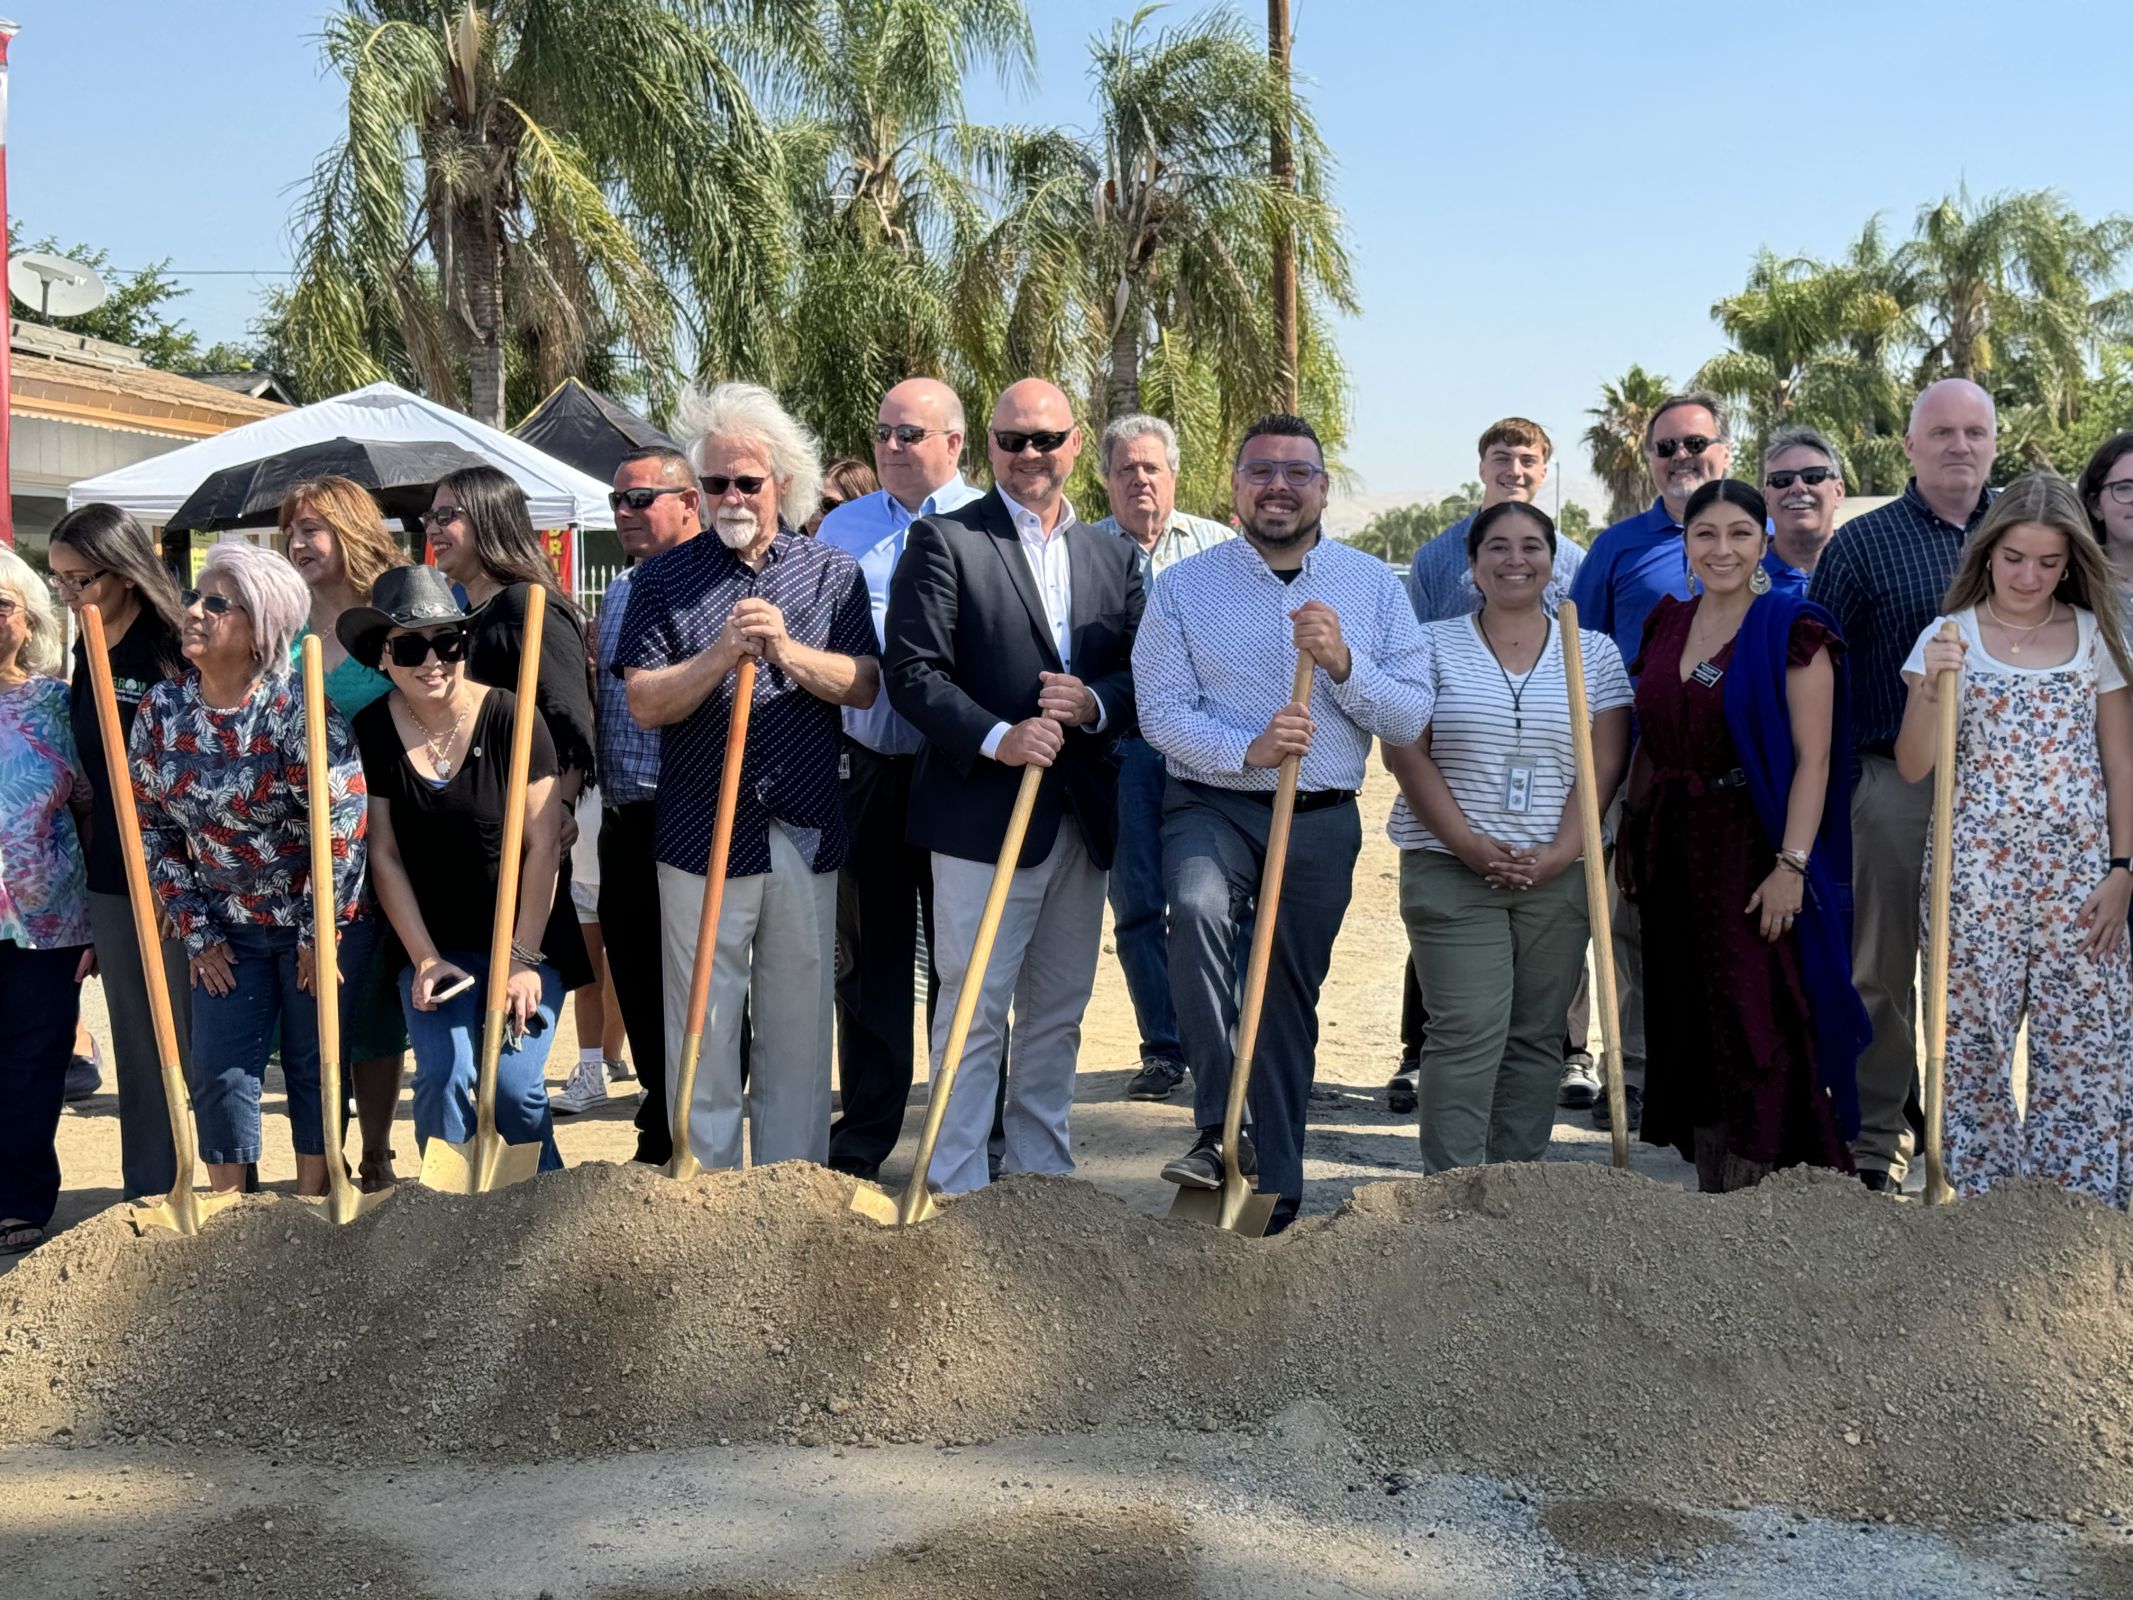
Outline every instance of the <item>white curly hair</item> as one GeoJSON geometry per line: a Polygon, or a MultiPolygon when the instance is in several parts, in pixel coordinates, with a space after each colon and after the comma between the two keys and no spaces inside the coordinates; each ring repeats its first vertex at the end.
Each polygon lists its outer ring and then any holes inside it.
{"type": "Polygon", "coordinates": [[[703,470],[703,443],[713,437],[739,438],[759,444],[768,454],[777,488],[780,520],[798,529],[817,508],[822,478],[819,442],[809,429],[788,413],[771,391],[757,384],[728,381],[703,391],[692,387],[683,391],[675,412],[676,432],[687,441],[688,460],[699,475],[703,470]]]}

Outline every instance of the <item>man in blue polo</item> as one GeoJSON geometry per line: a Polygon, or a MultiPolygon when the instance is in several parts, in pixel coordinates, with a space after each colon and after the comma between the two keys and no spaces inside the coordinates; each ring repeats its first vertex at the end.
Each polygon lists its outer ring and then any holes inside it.
{"type": "MultiPolygon", "coordinates": [[[[1682,518],[1689,497],[1703,484],[1726,476],[1733,456],[1720,399],[1705,391],[1671,394],[1655,409],[1645,429],[1644,454],[1659,495],[1647,511],[1608,527],[1591,545],[1571,587],[1580,626],[1610,633],[1625,663],[1633,663],[1640,652],[1645,621],[1661,596],[1690,597],[1682,518]]],[[[1616,891],[1612,894],[1613,940],[1619,985],[1621,1037],[1630,1132],[1641,1125],[1645,1040],[1640,928],[1635,907],[1616,891]]],[[[1609,1126],[1609,1103],[1604,1095],[1596,1097],[1591,1115],[1596,1126],[1609,1126]]]]}
{"type": "Polygon", "coordinates": [[[1770,518],[1771,542],[1762,564],[1774,591],[1804,594],[1834,530],[1837,511],[1845,496],[1844,478],[1835,448],[1822,432],[1802,424],[1775,429],[1764,443],[1762,488],[1770,518]]]}

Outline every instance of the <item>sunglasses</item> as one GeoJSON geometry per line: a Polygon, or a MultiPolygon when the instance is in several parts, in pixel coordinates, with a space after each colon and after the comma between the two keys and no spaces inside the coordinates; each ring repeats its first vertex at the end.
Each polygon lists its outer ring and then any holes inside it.
{"type": "Polygon", "coordinates": [[[50,581],[54,591],[64,596],[78,596],[108,574],[108,569],[98,569],[85,575],[53,574],[50,581]]]}
{"type": "Polygon", "coordinates": [[[1002,452],[1011,456],[1020,454],[1032,446],[1040,453],[1048,453],[1058,450],[1072,434],[1072,429],[1062,430],[1030,431],[996,430],[993,434],[994,442],[1002,452]]]}
{"type": "Polygon", "coordinates": [[[913,424],[890,425],[877,423],[873,430],[873,437],[876,443],[887,444],[892,438],[898,443],[907,447],[914,446],[929,437],[946,434],[954,430],[927,428],[913,424]]]}
{"type": "Polygon", "coordinates": [[[753,496],[759,493],[769,480],[765,476],[754,475],[736,476],[715,475],[703,477],[700,481],[703,492],[715,499],[723,498],[730,488],[736,488],[745,496],[753,496]]]}
{"type": "Polygon", "coordinates": [[[204,593],[196,588],[188,588],[181,591],[181,605],[188,610],[197,604],[208,616],[220,618],[234,611],[240,611],[244,609],[241,603],[221,595],[204,593]]]}
{"type": "Polygon", "coordinates": [[[1831,479],[1841,477],[1837,469],[1826,467],[1815,467],[1804,469],[1773,471],[1766,476],[1766,487],[1781,491],[1789,488],[1797,481],[1811,487],[1818,486],[1831,479]]]}
{"type": "Polygon", "coordinates": [[[24,610],[23,604],[12,597],[0,595],[0,620],[10,619],[24,610]]]}
{"type": "Polygon", "coordinates": [[[645,512],[662,496],[690,492],[684,487],[669,486],[665,487],[635,487],[625,490],[612,492],[607,496],[611,510],[618,510],[625,506],[636,512],[645,512]]]}
{"type": "Polygon", "coordinates": [[[464,628],[454,627],[431,633],[406,633],[393,636],[386,641],[386,651],[393,663],[402,668],[418,668],[433,651],[441,663],[452,664],[464,660],[468,647],[468,637],[464,628]]]}
{"type": "Polygon", "coordinates": [[[824,495],[820,501],[820,512],[825,516],[846,502],[835,497],[824,495]]]}
{"type": "Polygon", "coordinates": [[[1297,461],[1282,462],[1254,462],[1237,468],[1237,474],[1249,485],[1262,489],[1272,485],[1277,477],[1289,488],[1302,490],[1324,475],[1324,468],[1319,464],[1297,461]]]}
{"type": "Polygon", "coordinates": [[[1692,435],[1677,439],[1667,439],[1655,441],[1652,446],[1653,453],[1662,460],[1671,459],[1679,452],[1685,452],[1692,456],[1700,456],[1712,445],[1723,441],[1700,435],[1692,435]]]}
{"type": "Polygon", "coordinates": [[[426,528],[449,526],[464,515],[463,508],[449,505],[442,507],[434,508],[421,514],[420,520],[426,528]]]}

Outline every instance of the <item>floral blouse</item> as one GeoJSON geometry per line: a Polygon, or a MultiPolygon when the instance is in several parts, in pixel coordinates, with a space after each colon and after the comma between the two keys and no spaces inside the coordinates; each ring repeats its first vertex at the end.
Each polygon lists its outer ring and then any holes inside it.
{"type": "Polygon", "coordinates": [[[53,949],[90,943],[86,865],[69,799],[89,793],[71,726],[68,685],[61,679],[40,676],[0,691],[0,938],[27,948],[53,949]]]}
{"type": "MultiPolygon", "coordinates": [[[[214,709],[201,700],[197,671],[156,685],[142,700],[128,744],[151,885],[191,956],[223,941],[226,927],[251,925],[299,928],[308,946],[311,932],[306,731],[300,680],[287,673],[260,678],[236,709],[214,709]]],[[[348,723],[329,703],[327,710],[328,789],[337,921],[344,926],[358,915],[364,869],[367,792],[348,723]]]]}

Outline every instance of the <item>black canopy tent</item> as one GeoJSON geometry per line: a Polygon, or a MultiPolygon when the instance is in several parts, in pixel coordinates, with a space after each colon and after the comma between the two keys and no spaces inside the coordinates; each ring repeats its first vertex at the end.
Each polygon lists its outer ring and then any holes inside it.
{"type": "Polygon", "coordinates": [[[604,482],[610,482],[621,458],[635,450],[655,446],[679,449],[677,442],[643,418],[572,378],[566,379],[511,431],[513,436],[604,482]]]}

